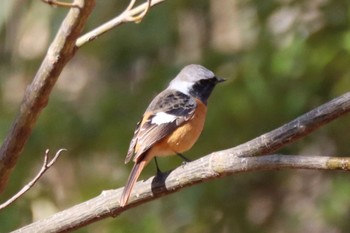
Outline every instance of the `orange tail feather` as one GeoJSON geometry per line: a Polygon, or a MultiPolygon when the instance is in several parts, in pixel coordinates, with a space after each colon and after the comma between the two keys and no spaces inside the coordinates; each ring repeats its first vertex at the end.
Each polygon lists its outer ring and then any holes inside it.
{"type": "Polygon", "coordinates": [[[132,169],[125,187],[121,196],[120,202],[120,206],[122,207],[126,205],[130,196],[132,189],[134,186],[144,167],[146,163],[146,161],[141,161],[135,163],[132,169]]]}

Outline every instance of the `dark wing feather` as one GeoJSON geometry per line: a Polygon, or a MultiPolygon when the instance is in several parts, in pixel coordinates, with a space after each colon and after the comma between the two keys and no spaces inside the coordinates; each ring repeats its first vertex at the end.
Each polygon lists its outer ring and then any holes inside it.
{"type": "Polygon", "coordinates": [[[151,146],[174,131],[177,127],[192,118],[193,115],[197,106],[196,102],[194,98],[183,93],[173,90],[165,90],[158,95],[151,103],[145,112],[153,114],[147,114],[143,115],[148,119],[142,119],[138,124],[135,131],[133,139],[131,141],[128,153],[125,161],[128,162],[131,158],[133,154],[135,154],[134,159],[136,161],[138,157],[148,150],[151,146]],[[161,124],[156,124],[152,123],[152,119],[158,112],[162,112],[176,116],[175,121],[168,122],[161,124]]]}
{"type": "Polygon", "coordinates": [[[143,116],[137,124],[134,133],[133,137],[130,143],[127,155],[125,159],[125,163],[128,163],[133,155],[134,153],[135,148],[137,140],[137,136],[139,132],[142,119],[143,119],[143,116]]]}

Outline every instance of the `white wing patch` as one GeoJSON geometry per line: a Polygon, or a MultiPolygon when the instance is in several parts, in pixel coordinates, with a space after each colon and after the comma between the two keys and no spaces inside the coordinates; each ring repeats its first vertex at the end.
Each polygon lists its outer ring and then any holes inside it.
{"type": "Polygon", "coordinates": [[[162,112],[158,112],[152,119],[151,123],[153,124],[157,124],[157,125],[173,122],[177,117],[173,115],[162,112]]]}

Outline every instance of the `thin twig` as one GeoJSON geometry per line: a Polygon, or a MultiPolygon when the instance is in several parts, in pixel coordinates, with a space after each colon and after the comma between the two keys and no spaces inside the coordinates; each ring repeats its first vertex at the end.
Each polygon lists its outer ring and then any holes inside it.
{"type": "Polygon", "coordinates": [[[85,44],[94,40],[98,37],[107,32],[120,25],[124,23],[130,22],[134,22],[138,23],[147,13],[150,8],[166,0],[147,0],[147,2],[140,5],[134,8],[132,8],[137,0],[131,0],[131,1],[126,9],[121,14],[109,21],[103,24],[89,32],[79,37],[77,41],[76,42],[76,47],[80,47],[85,44]]]}
{"type": "Polygon", "coordinates": [[[41,1],[51,6],[57,7],[72,8],[79,8],[79,5],[73,3],[69,3],[56,0],[43,0],[41,1]]]}
{"type": "Polygon", "coordinates": [[[66,151],[66,149],[61,149],[57,151],[55,155],[51,160],[51,161],[48,160],[49,154],[49,150],[48,148],[45,152],[43,165],[37,175],[27,184],[18,192],[13,196],[5,202],[0,205],[0,210],[4,209],[5,208],[14,202],[20,197],[26,193],[29,189],[31,189],[40,178],[56,161],[61,154],[62,151],[66,151]]]}
{"type": "Polygon", "coordinates": [[[125,9],[123,13],[126,12],[130,11],[134,6],[136,2],[136,0],[131,0],[129,4],[126,9],[125,9]]]}

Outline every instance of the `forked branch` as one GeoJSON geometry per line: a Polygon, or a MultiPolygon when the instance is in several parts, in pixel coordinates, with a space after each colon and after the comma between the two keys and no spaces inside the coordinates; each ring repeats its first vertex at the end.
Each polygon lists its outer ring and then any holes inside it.
{"type": "Polygon", "coordinates": [[[49,159],[49,150],[48,148],[45,152],[43,165],[37,175],[27,184],[17,193],[5,202],[1,204],[0,205],[0,210],[4,209],[5,208],[14,202],[20,197],[23,195],[32,188],[35,184],[46,171],[54,164],[61,154],[61,152],[66,151],[66,149],[61,149],[57,151],[54,157],[50,160],[49,159]]]}
{"type": "Polygon", "coordinates": [[[96,28],[93,30],[78,38],[78,39],[75,46],[80,47],[85,44],[96,39],[96,38],[118,26],[124,23],[131,22],[139,23],[144,17],[147,13],[150,8],[166,0],[147,0],[147,2],[140,5],[136,7],[134,7],[136,0],[131,0],[128,6],[121,14],[109,21],[96,28]]]}

